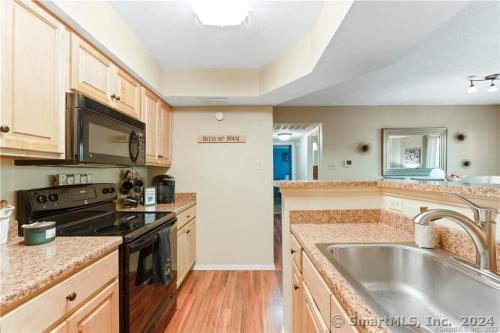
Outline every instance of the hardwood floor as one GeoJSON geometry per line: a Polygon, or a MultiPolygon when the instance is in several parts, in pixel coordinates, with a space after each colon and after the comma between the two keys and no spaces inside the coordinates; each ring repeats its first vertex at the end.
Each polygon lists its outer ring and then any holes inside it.
{"type": "Polygon", "coordinates": [[[273,271],[193,271],[187,277],[179,291],[177,303],[177,311],[164,333],[186,332],[281,332],[283,315],[282,291],[281,256],[281,219],[279,215],[275,215],[274,221],[275,233],[275,263],[277,270],[273,271]]]}

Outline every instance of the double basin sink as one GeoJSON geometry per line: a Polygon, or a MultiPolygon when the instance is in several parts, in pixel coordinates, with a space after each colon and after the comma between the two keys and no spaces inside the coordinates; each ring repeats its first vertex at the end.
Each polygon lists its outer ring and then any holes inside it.
{"type": "Polygon", "coordinates": [[[409,243],[399,244],[352,244],[316,244],[319,249],[356,290],[377,316],[377,322],[357,318],[356,325],[383,325],[391,332],[500,332],[500,278],[494,274],[485,274],[460,262],[448,252],[436,249],[430,250],[418,248],[409,243]]]}

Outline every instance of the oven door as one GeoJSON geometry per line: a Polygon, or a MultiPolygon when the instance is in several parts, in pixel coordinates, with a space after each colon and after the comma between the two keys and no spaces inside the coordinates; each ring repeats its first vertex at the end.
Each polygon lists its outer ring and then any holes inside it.
{"type": "Polygon", "coordinates": [[[82,163],[96,163],[122,165],[128,166],[133,165],[145,165],[145,134],[143,130],[118,119],[114,119],[105,115],[85,109],[80,112],[81,135],[79,148],[77,147],[80,158],[82,163]]]}
{"type": "Polygon", "coordinates": [[[159,325],[166,325],[175,311],[176,303],[176,283],[177,273],[176,269],[177,247],[177,224],[168,223],[169,227],[159,227],[146,235],[124,246],[125,253],[124,274],[122,281],[124,289],[124,301],[122,326],[124,332],[151,332],[158,329],[159,325]],[[169,228],[170,250],[170,258],[172,271],[171,278],[166,284],[158,283],[153,283],[152,277],[153,259],[153,252],[157,245],[158,239],[157,235],[158,231],[166,228],[169,228]]]}

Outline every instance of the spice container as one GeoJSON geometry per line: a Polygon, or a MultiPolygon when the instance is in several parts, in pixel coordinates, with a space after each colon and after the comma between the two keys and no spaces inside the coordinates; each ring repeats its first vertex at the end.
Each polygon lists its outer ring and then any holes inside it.
{"type": "Polygon", "coordinates": [[[34,245],[44,244],[52,241],[55,239],[56,231],[56,222],[51,221],[49,222],[37,222],[29,224],[25,224],[22,226],[23,230],[25,244],[29,246],[34,245]]]}

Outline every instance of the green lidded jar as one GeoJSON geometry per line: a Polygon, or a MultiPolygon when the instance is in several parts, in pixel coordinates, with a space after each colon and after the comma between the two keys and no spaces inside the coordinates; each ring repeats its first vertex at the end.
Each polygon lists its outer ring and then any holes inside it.
{"type": "Polygon", "coordinates": [[[29,246],[43,244],[51,242],[55,239],[56,231],[56,222],[50,221],[46,221],[42,222],[37,222],[29,224],[25,224],[22,226],[23,230],[25,244],[29,246]]]}

